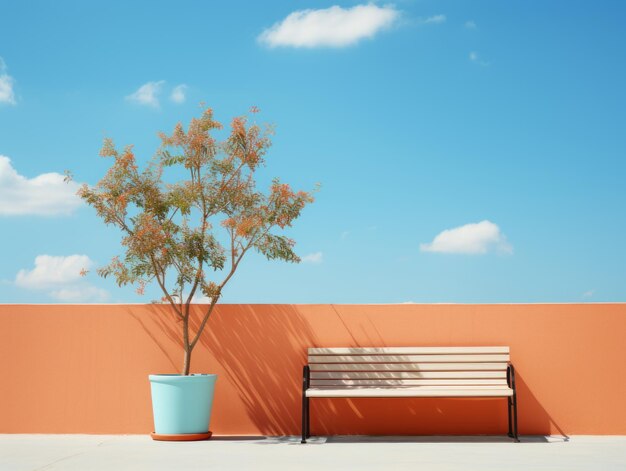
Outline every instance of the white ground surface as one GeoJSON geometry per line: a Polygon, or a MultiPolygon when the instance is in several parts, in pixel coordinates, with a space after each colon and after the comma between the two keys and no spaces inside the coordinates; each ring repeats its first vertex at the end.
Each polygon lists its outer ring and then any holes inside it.
{"type": "Polygon", "coordinates": [[[81,470],[273,470],[303,471],[308,470],[425,470],[429,471],[450,470],[504,471],[509,470],[588,470],[593,471],[626,470],[626,436],[574,436],[566,440],[562,437],[522,437],[520,444],[503,437],[313,437],[308,445],[300,445],[297,437],[267,438],[218,438],[207,441],[181,443],[152,441],[148,436],[59,435],[0,435],[0,471],[81,470]]]}

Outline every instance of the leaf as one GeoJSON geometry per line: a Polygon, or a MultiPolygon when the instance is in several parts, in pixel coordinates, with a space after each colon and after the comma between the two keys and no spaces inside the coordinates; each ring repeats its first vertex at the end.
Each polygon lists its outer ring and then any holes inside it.
{"type": "Polygon", "coordinates": [[[280,236],[269,234],[264,237],[254,247],[269,260],[280,259],[289,262],[294,262],[296,263],[300,261],[299,257],[293,252],[294,241],[284,236],[280,236]]]}

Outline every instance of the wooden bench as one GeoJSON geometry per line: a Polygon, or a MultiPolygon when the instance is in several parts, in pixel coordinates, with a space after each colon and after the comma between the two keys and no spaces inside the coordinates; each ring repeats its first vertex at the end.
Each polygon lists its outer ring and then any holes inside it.
{"type": "Polygon", "coordinates": [[[510,361],[509,347],[416,347],[376,348],[308,348],[308,363],[303,369],[302,410],[302,444],[310,437],[310,411],[309,402],[311,398],[384,398],[407,397],[474,398],[507,398],[508,410],[508,436],[518,443],[517,422],[517,404],[514,368],[510,361]]]}

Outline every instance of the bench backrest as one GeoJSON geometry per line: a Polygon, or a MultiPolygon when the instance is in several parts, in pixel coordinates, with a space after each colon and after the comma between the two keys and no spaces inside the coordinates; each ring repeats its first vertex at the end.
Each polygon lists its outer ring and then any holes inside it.
{"type": "Polygon", "coordinates": [[[507,366],[510,360],[509,347],[504,346],[490,347],[395,347],[373,348],[308,348],[308,361],[310,369],[310,387],[372,387],[432,386],[437,388],[458,387],[499,387],[506,386],[507,366]]]}

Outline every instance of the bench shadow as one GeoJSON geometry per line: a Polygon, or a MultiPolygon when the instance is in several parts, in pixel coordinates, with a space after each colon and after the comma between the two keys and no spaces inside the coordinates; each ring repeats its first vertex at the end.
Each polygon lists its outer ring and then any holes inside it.
{"type": "Polygon", "coordinates": [[[561,437],[564,442],[570,441],[570,438],[556,421],[541,404],[529,387],[520,371],[516,368],[516,387],[518,395],[518,400],[520,431],[532,434],[543,434],[550,435],[554,438],[561,437]],[[555,430],[559,435],[551,435],[555,430]]]}
{"type": "MultiPolygon", "coordinates": [[[[466,436],[446,435],[412,436],[359,436],[349,435],[347,436],[334,436],[326,438],[326,443],[514,443],[512,439],[506,436],[494,435],[478,435],[466,436]]],[[[545,436],[525,436],[520,438],[522,443],[548,443],[549,439],[545,436]]]]}
{"type": "MultiPolygon", "coordinates": [[[[421,436],[380,436],[376,435],[372,436],[356,435],[314,436],[309,438],[306,445],[300,443],[300,436],[261,436],[239,437],[216,437],[211,439],[218,441],[243,441],[252,442],[256,445],[300,445],[304,446],[329,444],[391,444],[396,443],[400,444],[421,443],[430,444],[453,443],[465,444],[476,443],[485,443],[494,444],[498,443],[509,444],[515,443],[511,438],[497,435],[479,435],[469,436],[443,435],[421,436]]],[[[521,437],[520,443],[560,443],[566,441],[563,437],[536,435],[529,435],[521,437]]]]}
{"type": "MultiPolygon", "coordinates": [[[[506,400],[502,399],[414,398],[338,398],[334,399],[314,398],[311,402],[312,433],[316,436],[328,436],[330,440],[351,440],[343,435],[354,436],[357,442],[366,439],[383,440],[400,434],[401,438],[390,438],[390,440],[429,441],[439,442],[443,440],[492,441],[510,442],[510,438],[506,436],[507,426],[506,400]]],[[[539,402],[526,383],[523,376],[517,372],[516,384],[518,395],[518,423],[519,437],[522,442],[558,441],[568,442],[570,438],[539,402]]]]}
{"type": "MultiPolygon", "coordinates": [[[[384,433],[390,435],[417,436],[424,440],[433,437],[446,436],[450,433],[465,436],[491,436],[497,434],[505,441],[509,440],[506,435],[507,425],[506,402],[498,399],[479,400],[422,398],[403,398],[385,402],[382,407],[375,403],[381,399],[317,399],[311,401],[312,424],[314,433],[327,436],[361,433],[368,435],[384,433]],[[323,405],[323,401],[330,402],[323,405]]],[[[451,343],[432,344],[432,338],[421,338],[419,331],[409,345],[381,333],[379,327],[386,319],[383,310],[379,313],[355,315],[340,306],[331,305],[335,315],[344,329],[345,347],[410,346],[419,345],[445,346],[451,343]]],[[[540,403],[524,379],[524,371],[516,370],[516,383],[518,395],[518,428],[521,440],[526,442],[525,437],[537,437],[548,436],[551,441],[569,441],[569,437],[558,423],[540,403]],[[549,436],[556,431],[560,436],[549,436]]],[[[495,338],[487,341],[481,340],[478,344],[506,345],[510,342],[505,338],[495,338]]],[[[466,343],[471,346],[476,344],[466,343]]]]}

